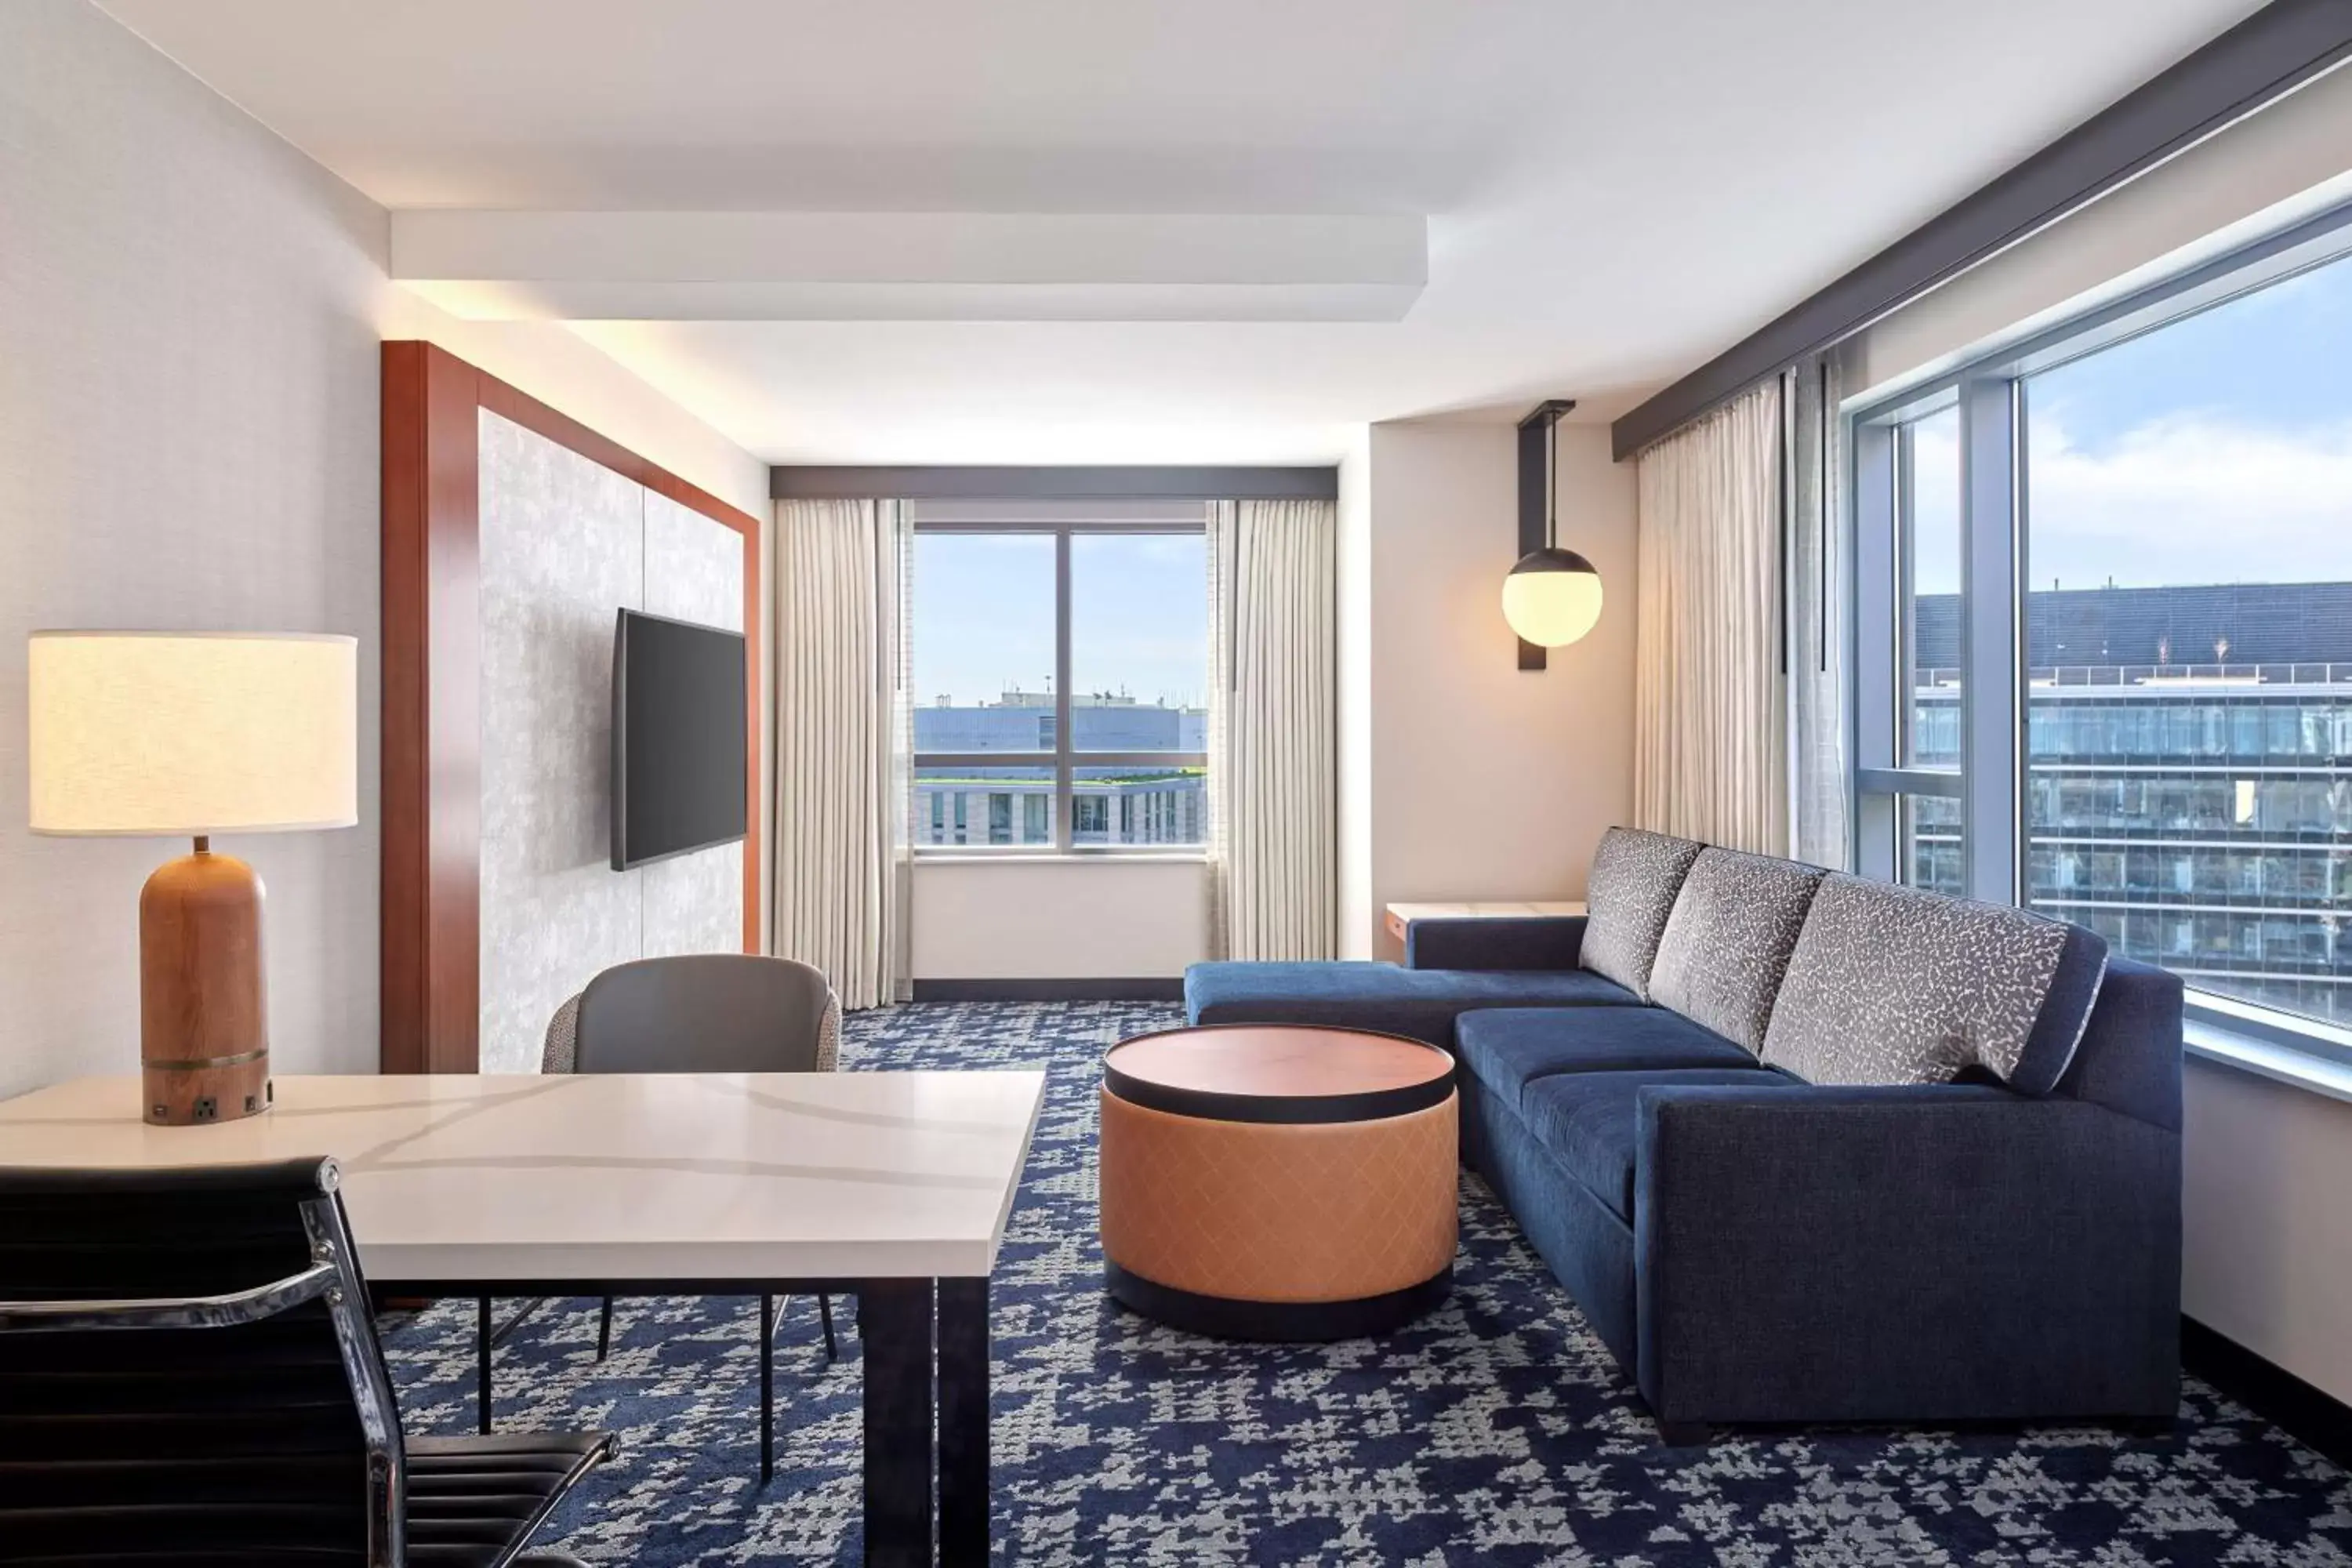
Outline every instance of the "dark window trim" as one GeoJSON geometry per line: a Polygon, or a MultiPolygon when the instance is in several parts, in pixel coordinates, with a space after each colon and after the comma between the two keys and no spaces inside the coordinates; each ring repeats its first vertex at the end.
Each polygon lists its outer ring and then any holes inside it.
{"type": "MultiPolygon", "coordinates": [[[[1086,844],[1076,841],[1075,800],[1080,770],[1095,767],[1208,768],[1206,751],[1129,752],[1080,749],[1072,744],[1072,604],[1071,541],[1075,535],[1203,535],[1208,532],[1206,519],[1193,525],[1161,520],[1130,523],[1080,521],[990,523],[916,521],[912,532],[956,535],[1036,535],[1055,540],[1055,690],[1053,721],[1055,747],[1024,752],[913,752],[909,762],[916,775],[928,767],[1050,767],[1054,797],[1052,842],[1045,844],[912,845],[915,858],[1000,858],[1161,857],[1206,853],[1208,844],[1086,844]]],[[[971,500],[969,493],[939,499],[971,500]]],[[[1031,493],[1010,499],[1040,500],[1031,493]]],[[[1204,642],[1213,633],[1204,624],[1204,642]]]]}
{"type": "Polygon", "coordinates": [[[2352,58],[2352,7],[2338,0],[2275,0],[1620,418],[1612,427],[1614,456],[1622,460],[1807,355],[1832,346],[2352,58]]]}
{"type": "Polygon", "coordinates": [[[1336,466],[1210,467],[1199,466],[1096,466],[1092,467],[778,465],[771,468],[772,499],[866,499],[901,500],[1337,500],[1339,473],[1336,466]]]}

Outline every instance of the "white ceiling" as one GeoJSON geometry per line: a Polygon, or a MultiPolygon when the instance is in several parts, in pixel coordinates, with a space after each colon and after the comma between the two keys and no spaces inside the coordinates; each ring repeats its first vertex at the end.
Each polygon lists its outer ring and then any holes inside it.
{"type": "Polygon", "coordinates": [[[1426,215],[1429,283],[1402,321],[593,321],[574,328],[757,455],[775,461],[1328,461],[1362,422],[1412,416],[1501,416],[1547,395],[1580,397],[1580,418],[1611,417],[2254,9],[2253,0],[101,0],[108,11],[385,205],[835,212],[1426,215]]]}

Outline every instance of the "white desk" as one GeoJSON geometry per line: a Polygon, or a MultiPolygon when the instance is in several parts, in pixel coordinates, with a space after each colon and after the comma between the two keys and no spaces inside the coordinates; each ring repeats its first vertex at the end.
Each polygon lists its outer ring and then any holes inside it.
{"type": "MultiPolygon", "coordinates": [[[[277,1078],[274,1110],[229,1124],[164,1129],[142,1122],[136,1077],[79,1079],[0,1103],[0,1164],[120,1168],[334,1157],[364,1271],[386,1293],[418,1295],[787,1294],[830,1287],[858,1293],[865,1362],[868,1562],[930,1562],[935,1474],[940,1560],[984,1563],[987,1552],[987,1286],[1043,1099],[1043,1071],[277,1078]],[[932,1448],[934,1382],[939,1401],[937,1468],[932,1448]]],[[[769,1363],[762,1332],[763,1462],[769,1363]]]]}

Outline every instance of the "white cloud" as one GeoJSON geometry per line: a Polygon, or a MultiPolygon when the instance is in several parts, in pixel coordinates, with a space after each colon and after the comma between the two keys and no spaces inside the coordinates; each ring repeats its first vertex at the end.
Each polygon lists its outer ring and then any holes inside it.
{"type": "Polygon", "coordinates": [[[2145,423],[2096,452],[2075,445],[2061,423],[2047,415],[2033,419],[2029,451],[2032,585],[2088,588],[2113,579],[2119,585],[2352,580],[2352,424],[2292,432],[2251,427],[2209,414],[2182,414],[2145,423]]]}

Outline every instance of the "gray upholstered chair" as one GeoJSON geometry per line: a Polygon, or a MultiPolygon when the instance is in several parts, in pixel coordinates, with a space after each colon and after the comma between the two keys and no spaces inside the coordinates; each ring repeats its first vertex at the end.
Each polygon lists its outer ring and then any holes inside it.
{"type": "MultiPolygon", "coordinates": [[[[837,1068],[841,1005],[822,971],[796,961],[746,954],[711,953],[654,958],[618,964],[597,974],[583,991],[560,1005],[545,1035],[542,1072],[831,1072],[837,1068]]],[[[827,1358],[838,1355],[828,1294],[817,1296],[827,1358]]],[[[614,1303],[608,1296],[601,1304],[597,1357],[608,1354],[614,1303]]],[[[763,1331],[772,1338],[781,1314],[773,1297],[761,1298],[763,1331]]]]}

